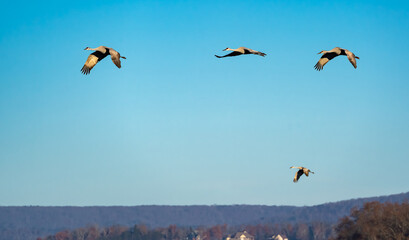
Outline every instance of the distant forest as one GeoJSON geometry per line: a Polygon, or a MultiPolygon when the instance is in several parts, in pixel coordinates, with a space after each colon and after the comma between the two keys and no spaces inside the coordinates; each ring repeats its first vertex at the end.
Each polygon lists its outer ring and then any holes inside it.
{"type": "MultiPolygon", "coordinates": [[[[253,230],[256,236],[273,232],[282,232],[289,236],[302,232],[308,232],[308,236],[316,234],[328,237],[335,232],[333,227],[342,218],[349,215],[354,206],[360,208],[367,202],[376,201],[382,203],[386,202],[401,203],[409,199],[409,192],[394,195],[370,198],[356,199],[307,207],[246,205],[216,206],[146,206],[124,207],[43,207],[37,206],[15,207],[0,207],[0,240],[35,239],[39,237],[51,236],[55,234],[67,234],[80,229],[91,229],[95,232],[102,231],[127,233],[129,229],[159,232],[162,240],[165,232],[170,231],[169,228],[175,228],[181,231],[180,235],[199,229],[206,231],[214,232],[214,228],[221,228],[223,234],[241,229],[246,226],[250,229],[265,229],[266,233],[262,233],[258,230],[253,230]]],[[[115,238],[100,238],[104,239],[117,239],[115,238]]],[[[315,237],[314,239],[327,239],[315,237]]],[[[68,239],[55,237],[57,239],[68,239]]]]}
{"type": "Polygon", "coordinates": [[[393,239],[400,240],[409,239],[409,203],[390,203],[368,202],[361,208],[356,208],[351,211],[351,215],[343,218],[339,222],[335,227],[327,224],[317,222],[308,224],[303,223],[289,224],[264,224],[230,227],[224,224],[205,228],[178,227],[173,224],[166,228],[160,228],[150,229],[143,225],[136,225],[130,228],[118,226],[113,226],[104,228],[100,228],[93,226],[86,228],[82,228],[71,231],[66,230],[44,238],[39,238],[36,240],[198,240],[202,239],[217,240],[222,240],[229,236],[233,236],[237,232],[246,231],[253,236],[255,240],[263,240],[272,239],[272,236],[279,234],[293,240],[323,240],[327,239],[336,240],[377,239],[393,239]]]}

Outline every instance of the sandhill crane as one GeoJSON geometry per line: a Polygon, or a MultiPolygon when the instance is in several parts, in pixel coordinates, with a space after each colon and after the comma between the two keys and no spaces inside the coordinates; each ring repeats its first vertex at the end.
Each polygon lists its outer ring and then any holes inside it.
{"type": "Polygon", "coordinates": [[[82,73],[87,75],[96,64],[107,56],[110,55],[113,62],[118,68],[121,68],[121,63],[120,58],[126,59],[126,58],[122,56],[116,51],[114,49],[103,46],[100,46],[96,48],[91,48],[87,47],[83,50],[92,50],[96,51],[92,53],[88,56],[87,60],[81,70],[82,73]]]}
{"type": "Polygon", "coordinates": [[[307,168],[301,167],[296,167],[292,166],[291,168],[290,166],[290,169],[295,168],[299,169],[295,175],[294,180],[293,178],[293,182],[298,182],[299,178],[304,174],[308,177],[309,176],[309,172],[311,172],[313,174],[315,173],[311,171],[307,168]]]}
{"type": "Polygon", "coordinates": [[[332,59],[340,55],[346,55],[349,60],[354,67],[355,68],[357,68],[356,60],[355,58],[359,59],[359,57],[355,56],[353,53],[346,49],[338,48],[340,47],[336,47],[329,51],[326,51],[324,50],[318,53],[319,54],[323,54],[319,61],[317,63],[314,67],[315,69],[319,71],[323,69],[324,65],[330,61],[332,59]]]}
{"type": "Polygon", "coordinates": [[[222,51],[234,51],[226,55],[222,56],[214,55],[218,58],[230,57],[235,56],[246,54],[253,54],[261,56],[265,57],[264,56],[267,54],[257,51],[244,47],[240,47],[236,49],[226,48],[222,51]]]}

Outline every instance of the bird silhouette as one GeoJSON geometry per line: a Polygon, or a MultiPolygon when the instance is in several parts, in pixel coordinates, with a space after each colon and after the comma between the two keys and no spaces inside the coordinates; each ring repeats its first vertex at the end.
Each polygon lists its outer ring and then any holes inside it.
{"type": "Polygon", "coordinates": [[[88,57],[84,65],[81,70],[82,73],[86,75],[90,73],[91,70],[96,64],[107,56],[110,55],[113,62],[118,68],[121,68],[121,63],[120,58],[126,59],[126,57],[121,56],[118,52],[111,48],[103,46],[100,46],[96,48],[91,48],[87,47],[83,50],[93,50],[96,52],[91,53],[88,57]]]}
{"type": "Polygon", "coordinates": [[[226,55],[222,56],[214,55],[218,58],[230,57],[235,56],[246,54],[252,54],[262,56],[264,57],[267,54],[257,51],[244,47],[240,47],[236,49],[226,48],[222,51],[232,51],[232,52],[226,55]]]}
{"type": "Polygon", "coordinates": [[[355,56],[353,53],[346,49],[338,48],[340,47],[336,47],[329,51],[326,51],[324,50],[318,53],[319,54],[323,54],[317,63],[314,67],[315,69],[319,71],[323,69],[324,65],[334,58],[340,55],[346,55],[349,60],[354,67],[355,68],[357,68],[356,60],[355,58],[359,59],[359,57],[355,56]]]}
{"type": "Polygon", "coordinates": [[[309,176],[309,172],[311,172],[313,174],[315,173],[311,171],[307,168],[303,167],[296,167],[292,166],[291,168],[290,166],[290,169],[294,168],[301,169],[297,171],[293,180],[293,182],[298,182],[299,178],[304,174],[308,177],[309,176]]]}

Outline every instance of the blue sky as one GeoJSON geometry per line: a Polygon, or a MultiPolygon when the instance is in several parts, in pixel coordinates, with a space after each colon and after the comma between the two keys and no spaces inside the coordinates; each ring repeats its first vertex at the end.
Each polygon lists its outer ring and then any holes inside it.
{"type": "Polygon", "coordinates": [[[120,205],[169,204],[174,205],[215,204],[310,205],[353,198],[391,194],[409,191],[406,176],[409,165],[409,69],[406,54],[409,50],[409,3],[405,1],[357,1],[86,1],[16,1],[2,4],[0,40],[2,55],[0,62],[0,205],[120,205]],[[99,63],[87,77],[80,70],[90,52],[82,49],[101,45],[112,47],[128,58],[122,61],[122,69],[117,69],[108,57],[99,63]],[[344,56],[335,58],[319,73],[313,67],[320,57],[317,53],[337,46],[347,48],[361,58],[355,70],[344,56]],[[244,46],[267,53],[267,57],[252,56],[218,59],[213,56],[227,47],[235,48],[244,46]],[[308,167],[317,173],[295,184],[291,181],[296,171],[288,168],[293,165],[308,167]]]}

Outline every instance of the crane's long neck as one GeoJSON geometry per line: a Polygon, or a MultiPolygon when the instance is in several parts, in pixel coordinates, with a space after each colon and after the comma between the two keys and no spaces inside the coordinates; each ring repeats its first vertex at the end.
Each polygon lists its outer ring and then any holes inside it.
{"type": "Polygon", "coordinates": [[[88,47],[86,48],[85,49],[85,50],[89,50],[102,52],[103,53],[108,53],[109,55],[109,49],[105,47],[101,47],[93,48],[88,47]]]}

